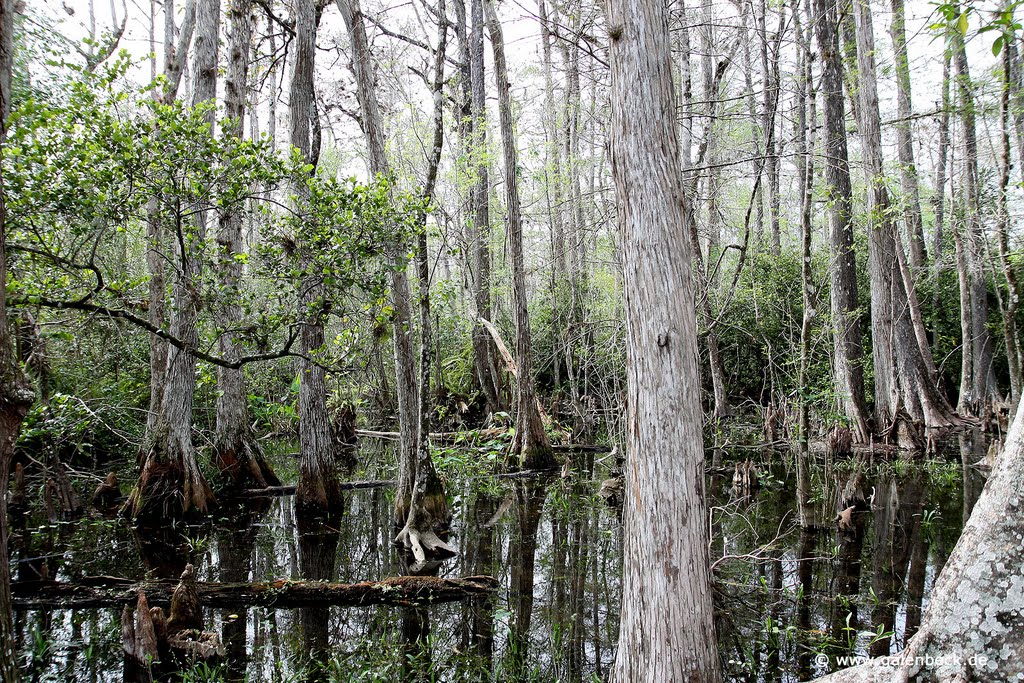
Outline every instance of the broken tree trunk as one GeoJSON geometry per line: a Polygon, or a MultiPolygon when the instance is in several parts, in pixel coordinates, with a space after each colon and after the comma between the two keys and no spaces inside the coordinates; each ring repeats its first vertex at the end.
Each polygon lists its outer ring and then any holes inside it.
{"type": "MultiPolygon", "coordinates": [[[[494,592],[498,585],[497,579],[487,576],[452,578],[403,576],[351,584],[330,583],[325,581],[300,581],[278,580],[268,582],[244,583],[194,582],[200,605],[207,607],[229,607],[258,606],[284,609],[317,606],[357,607],[379,604],[400,606],[423,603],[451,602],[470,597],[494,592]]],[[[112,608],[135,602],[140,590],[145,592],[151,604],[170,605],[178,580],[162,580],[135,582],[121,577],[85,577],[77,583],[49,581],[16,582],[12,587],[14,607],[19,610],[112,608]]]]}

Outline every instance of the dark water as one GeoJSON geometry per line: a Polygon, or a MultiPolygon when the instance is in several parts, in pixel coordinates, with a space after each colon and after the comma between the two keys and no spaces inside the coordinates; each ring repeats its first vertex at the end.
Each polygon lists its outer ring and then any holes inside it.
{"type": "MultiPolygon", "coordinates": [[[[207,610],[206,628],[220,631],[228,656],[220,671],[185,671],[185,681],[436,681],[487,680],[603,681],[614,657],[620,596],[621,531],[618,514],[596,494],[611,462],[599,456],[581,477],[519,480],[474,477],[448,481],[454,512],[453,535],[461,553],[437,569],[441,576],[491,575],[501,583],[494,599],[477,599],[416,609],[395,607],[207,610]]],[[[813,533],[799,529],[794,454],[757,449],[708,452],[717,624],[722,658],[730,680],[773,681],[805,680],[838,668],[837,657],[897,652],[915,630],[932,585],[985,481],[972,465],[984,456],[988,445],[985,436],[965,434],[936,456],[826,462],[825,456],[812,456],[812,502],[823,527],[813,533]],[[733,491],[734,464],[749,458],[759,470],[759,488],[733,491]],[[837,511],[853,507],[845,519],[835,521],[837,511]]],[[[84,576],[177,577],[187,561],[195,564],[203,581],[257,581],[284,578],[356,582],[401,574],[403,565],[391,541],[389,489],[351,491],[337,530],[297,520],[291,498],[274,499],[261,515],[227,511],[209,528],[175,529],[162,536],[137,533],[118,520],[88,519],[26,531],[15,544],[16,576],[28,580],[42,573],[67,582],[84,576]]],[[[21,611],[16,617],[21,651],[31,681],[120,681],[122,665],[119,610],[21,611]]],[[[369,476],[388,476],[392,453],[368,448],[369,476]]]]}

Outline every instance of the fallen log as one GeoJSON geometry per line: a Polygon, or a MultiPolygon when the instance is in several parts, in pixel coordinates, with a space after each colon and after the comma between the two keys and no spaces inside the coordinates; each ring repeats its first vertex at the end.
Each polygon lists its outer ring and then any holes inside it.
{"type": "MultiPolygon", "coordinates": [[[[430,433],[430,439],[436,443],[456,445],[460,442],[469,442],[476,438],[490,439],[505,434],[507,430],[503,429],[495,429],[464,432],[430,433]]],[[[580,453],[584,452],[601,453],[607,453],[612,451],[612,447],[603,445],[589,444],[551,444],[554,452],[580,453]]],[[[357,430],[357,435],[364,438],[373,438],[394,441],[398,441],[400,436],[398,432],[392,432],[361,430],[357,430]]]]}
{"type": "MultiPolygon", "coordinates": [[[[409,606],[453,601],[494,592],[498,585],[497,579],[489,576],[474,576],[462,578],[448,578],[417,576],[399,576],[377,581],[343,584],[320,581],[301,581],[279,580],[268,582],[244,583],[195,582],[195,586],[202,607],[240,607],[259,606],[285,609],[318,606],[358,607],[373,605],[409,606]]],[[[84,577],[76,583],[49,581],[12,582],[12,603],[17,610],[117,608],[136,603],[139,591],[144,591],[150,605],[169,605],[178,580],[158,580],[137,582],[121,577],[84,577]]]]}
{"type": "MultiPolygon", "coordinates": [[[[247,489],[242,492],[241,497],[273,497],[294,495],[296,491],[296,485],[281,485],[255,489],[247,489]]],[[[340,485],[341,490],[352,490],[376,488],[392,487],[396,485],[395,480],[367,480],[363,481],[342,482],[340,485]]]]}

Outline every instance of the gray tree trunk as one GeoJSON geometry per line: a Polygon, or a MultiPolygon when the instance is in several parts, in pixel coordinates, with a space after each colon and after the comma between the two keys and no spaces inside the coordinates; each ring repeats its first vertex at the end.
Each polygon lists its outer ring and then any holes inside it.
{"type": "Polygon", "coordinates": [[[944,51],[942,84],[941,89],[941,109],[938,133],[938,159],[936,165],[933,205],[934,217],[934,227],[932,257],[933,261],[933,309],[938,310],[940,299],[939,279],[943,265],[943,247],[946,213],[946,200],[947,164],[949,153],[950,91],[950,53],[948,49],[944,51]]]}
{"type": "Polygon", "coordinates": [[[830,284],[835,388],[844,414],[849,422],[854,438],[860,442],[868,442],[870,435],[867,408],[865,404],[860,319],[852,215],[853,200],[848,158],[841,54],[839,50],[838,19],[834,0],[815,0],[815,34],[822,65],[821,86],[824,113],[825,175],[829,208],[831,255],[830,284]]]}
{"type": "MultiPolygon", "coordinates": [[[[472,140],[470,155],[474,159],[473,210],[473,219],[470,234],[470,244],[475,272],[474,283],[474,298],[476,318],[492,319],[491,300],[491,265],[490,242],[489,183],[484,46],[484,0],[470,0],[470,56],[472,140]]],[[[475,322],[473,331],[474,365],[479,383],[491,412],[502,410],[504,405],[501,383],[496,361],[497,352],[488,332],[479,322],[475,322]]]]}
{"type": "Polygon", "coordinates": [[[894,52],[897,89],[897,136],[903,211],[907,236],[909,244],[910,264],[913,273],[916,277],[926,265],[926,252],[921,211],[918,177],[913,148],[913,127],[911,118],[913,114],[909,66],[905,30],[904,0],[891,0],[892,16],[890,31],[894,52]]]}
{"type": "MultiPolygon", "coordinates": [[[[21,680],[13,618],[10,585],[9,525],[7,514],[7,494],[14,447],[23,420],[34,399],[34,394],[18,363],[7,310],[6,293],[6,207],[4,193],[0,191],[0,680],[16,683],[21,680]]],[[[5,141],[7,119],[11,109],[11,95],[14,60],[14,0],[0,0],[0,145],[5,141]]]]}
{"type": "Polygon", "coordinates": [[[971,393],[966,404],[976,415],[988,402],[1001,399],[992,364],[993,354],[991,337],[988,327],[988,312],[986,278],[986,237],[981,213],[974,87],[971,79],[966,51],[962,35],[956,30],[951,32],[953,56],[963,138],[965,247],[970,287],[971,337],[963,342],[972,346],[971,393]]]}
{"type": "MultiPolygon", "coordinates": [[[[205,240],[208,216],[205,210],[198,213],[191,227],[185,227],[186,221],[177,221],[179,234],[174,236],[178,269],[172,288],[173,303],[170,322],[171,335],[184,342],[186,349],[170,346],[167,357],[166,384],[153,431],[149,436],[140,478],[129,496],[128,510],[134,519],[163,524],[167,518],[206,513],[214,503],[213,493],[199,467],[196,450],[192,441],[192,414],[194,401],[196,358],[188,349],[199,348],[198,315],[203,302],[199,285],[202,267],[200,251],[205,240]]],[[[196,78],[192,106],[216,101],[220,14],[220,0],[199,0],[196,7],[196,31],[194,45],[196,78]]],[[[205,115],[212,136],[216,120],[216,111],[212,109],[205,115]]]]}
{"type": "Polygon", "coordinates": [[[512,269],[512,307],[516,328],[516,359],[518,366],[516,401],[516,429],[511,451],[518,456],[518,466],[529,469],[544,469],[555,465],[551,446],[539,411],[533,374],[533,354],[527,300],[522,220],[518,187],[518,170],[517,153],[502,30],[492,0],[485,0],[487,25],[494,56],[494,67],[498,93],[500,127],[502,133],[506,196],[506,222],[512,269]]]}
{"type": "Polygon", "coordinates": [[[1001,158],[998,209],[998,239],[1000,260],[1007,289],[1004,308],[1004,333],[1011,389],[1010,401],[1015,407],[1020,397],[1022,380],[1020,350],[1016,320],[1020,302],[1021,292],[1015,269],[1011,261],[1009,236],[1010,231],[1009,188],[1011,170],[1010,113],[1016,47],[1011,40],[1003,49],[1003,89],[1001,94],[1000,125],[1001,158]]]}
{"type": "MultiPolygon", "coordinates": [[[[810,407],[806,396],[811,347],[811,328],[816,305],[812,275],[812,241],[813,221],[812,217],[815,170],[814,164],[817,126],[816,94],[813,79],[810,25],[804,32],[800,14],[799,0],[794,0],[792,9],[797,37],[801,48],[799,58],[800,80],[796,96],[797,116],[797,150],[798,186],[800,190],[801,256],[801,284],[803,311],[800,337],[799,386],[804,396],[800,401],[797,464],[797,488],[799,523],[802,529],[814,529],[818,523],[815,507],[812,502],[811,478],[809,457],[810,407]]],[[[810,12],[810,0],[806,0],[808,24],[813,22],[810,12]]]]}
{"type": "MultiPolygon", "coordinates": [[[[177,42],[173,0],[166,0],[164,10],[165,19],[164,32],[164,73],[166,81],[162,92],[154,91],[154,95],[166,103],[172,102],[177,96],[183,66],[191,41],[195,24],[196,0],[188,0],[185,9],[183,24],[177,42]]],[[[146,260],[149,277],[149,321],[156,327],[163,328],[166,323],[166,282],[164,268],[165,250],[166,246],[158,199],[153,197],[147,205],[147,245],[146,260]]],[[[168,343],[156,335],[150,334],[150,399],[146,433],[148,438],[155,429],[166,383],[168,350],[168,343]]]]}
{"type": "MultiPolygon", "coordinates": [[[[300,348],[303,358],[299,361],[300,385],[299,400],[300,474],[296,492],[296,504],[311,511],[330,513],[339,512],[343,503],[326,405],[325,369],[316,360],[324,344],[324,321],[326,304],[321,279],[317,273],[307,272],[300,277],[298,297],[298,319],[301,325],[300,348]]],[[[293,43],[294,58],[290,92],[290,143],[308,160],[317,156],[312,148],[311,121],[314,109],[314,71],[317,29],[315,0],[295,0],[292,5],[295,36],[293,43]]],[[[303,178],[296,178],[293,193],[296,197],[296,209],[301,213],[308,200],[308,188],[303,178]]],[[[303,270],[310,270],[310,259],[300,237],[299,244],[303,270]]]]}
{"type": "MultiPolygon", "coordinates": [[[[218,390],[214,444],[214,458],[220,471],[231,487],[237,490],[279,485],[280,481],[265,458],[261,447],[252,430],[248,406],[248,393],[244,369],[217,367],[218,390]]],[[[234,339],[232,330],[240,329],[242,318],[240,301],[243,264],[237,257],[245,253],[242,231],[242,215],[237,210],[227,209],[220,212],[217,239],[217,254],[222,298],[216,312],[218,326],[224,331],[218,341],[221,357],[229,361],[237,360],[241,354],[239,342],[234,339]]],[[[242,141],[252,25],[252,0],[231,0],[228,10],[229,26],[228,67],[224,93],[225,119],[223,134],[229,143],[242,141]]]]}
{"type": "Polygon", "coordinates": [[[690,214],[684,196],[677,141],[669,32],[664,4],[657,0],[609,0],[607,7],[611,73],[611,146],[622,249],[628,350],[627,449],[622,595],[618,654],[610,680],[619,683],[646,681],[721,681],[713,614],[708,549],[708,512],[703,498],[704,474],[695,306],[690,269],[691,257],[687,236],[690,214]]]}
{"type": "MultiPolygon", "coordinates": [[[[865,181],[868,187],[868,212],[871,224],[869,231],[869,270],[871,281],[871,303],[875,372],[875,411],[879,429],[886,429],[895,424],[902,408],[915,421],[930,427],[947,426],[953,422],[952,410],[935,385],[930,350],[925,340],[923,345],[914,318],[914,310],[919,308],[892,215],[885,183],[881,143],[881,124],[878,102],[871,9],[867,0],[854,0],[855,10],[858,70],[857,90],[860,98],[859,125],[861,135],[865,181]]],[[[901,433],[900,440],[905,440],[907,435],[901,433]]]]}
{"type": "MultiPolygon", "coordinates": [[[[420,311],[422,338],[420,383],[418,392],[412,341],[411,293],[406,272],[396,266],[392,272],[391,284],[395,308],[394,333],[400,432],[399,477],[395,503],[394,522],[401,530],[395,540],[411,550],[417,562],[421,563],[431,556],[452,554],[453,549],[436,534],[447,527],[450,517],[442,483],[435,471],[429,449],[429,387],[431,328],[430,322],[428,257],[425,233],[421,232],[418,260],[420,283],[420,311]]],[[[336,0],[350,36],[363,127],[369,151],[369,165],[372,174],[388,176],[391,172],[384,145],[383,126],[376,89],[376,82],[362,14],[358,0],[336,0]]],[[[440,94],[439,90],[435,94],[434,136],[428,161],[427,200],[432,195],[439,162],[443,133],[440,94]]],[[[443,23],[435,64],[435,87],[442,76],[447,27],[443,23]]],[[[394,245],[394,259],[405,250],[405,245],[394,245]]],[[[426,218],[424,213],[418,217],[424,230],[426,218]]]]}

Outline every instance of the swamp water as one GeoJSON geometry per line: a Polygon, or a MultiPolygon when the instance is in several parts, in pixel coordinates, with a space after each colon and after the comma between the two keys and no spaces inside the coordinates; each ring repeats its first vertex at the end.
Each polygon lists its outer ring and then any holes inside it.
{"type": "MultiPolygon", "coordinates": [[[[206,628],[220,633],[227,656],[217,671],[203,666],[181,673],[181,681],[603,681],[614,658],[620,597],[621,531],[618,514],[597,494],[611,462],[586,457],[588,474],[564,479],[505,479],[474,475],[444,465],[454,514],[452,536],[461,553],[435,568],[439,576],[456,577],[489,574],[500,581],[494,596],[423,607],[338,607],[205,609],[206,628]]],[[[800,530],[792,453],[753,449],[708,452],[708,478],[718,635],[728,681],[803,681],[839,668],[843,657],[897,652],[916,628],[932,586],[985,482],[974,464],[984,457],[988,444],[984,435],[967,433],[954,438],[938,455],[897,460],[861,459],[830,465],[822,455],[812,456],[812,500],[822,527],[814,532],[800,530]],[[750,491],[733,489],[734,464],[749,461],[758,469],[760,486],[750,491]]],[[[100,575],[130,578],[177,578],[187,562],[194,564],[202,581],[328,580],[349,583],[401,575],[402,561],[391,541],[390,489],[374,488],[347,492],[345,513],[336,529],[301,524],[290,497],[267,500],[265,513],[245,515],[224,510],[208,527],[139,533],[122,521],[93,518],[48,524],[33,517],[12,541],[15,579],[30,580],[42,575],[69,582],[100,575]]],[[[28,681],[121,681],[122,674],[120,609],[18,610],[15,627],[28,681]]],[[[361,452],[369,479],[390,476],[393,452],[368,447],[361,452]]],[[[295,464],[285,458],[276,463],[284,479],[294,478],[295,464]]]]}

